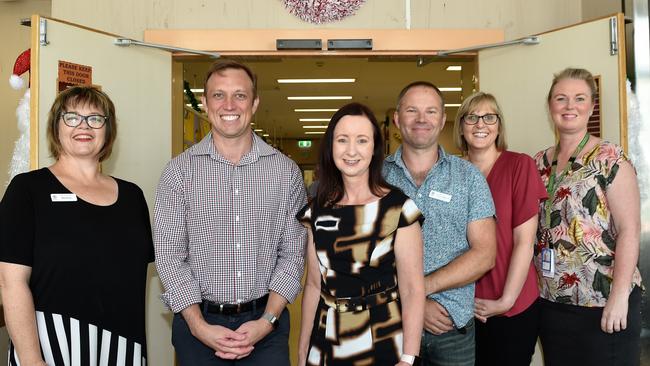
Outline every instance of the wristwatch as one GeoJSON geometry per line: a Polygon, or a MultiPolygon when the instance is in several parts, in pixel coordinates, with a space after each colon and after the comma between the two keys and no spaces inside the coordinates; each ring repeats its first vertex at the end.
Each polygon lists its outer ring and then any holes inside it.
{"type": "Polygon", "coordinates": [[[419,366],[421,365],[421,361],[420,357],[412,355],[404,354],[403,353],[399,360],[413,366],[419,366]]]}
{"type": "Polygon", "coordinates": [[[264,312],[261,318],[267,321],[272,325],[273,329],[276,329],[278,325],[278,318],[273,314],[268,312],[264,312]]]}

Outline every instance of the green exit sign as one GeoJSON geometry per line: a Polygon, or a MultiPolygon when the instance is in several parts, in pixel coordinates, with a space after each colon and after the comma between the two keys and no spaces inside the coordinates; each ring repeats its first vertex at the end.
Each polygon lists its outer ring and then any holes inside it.
{"type": "Polygon", "coordinates": [[[310,140],[298,140],[298,147],[301,148],[310,148],[312,145],[312,141],[310,140]]]}

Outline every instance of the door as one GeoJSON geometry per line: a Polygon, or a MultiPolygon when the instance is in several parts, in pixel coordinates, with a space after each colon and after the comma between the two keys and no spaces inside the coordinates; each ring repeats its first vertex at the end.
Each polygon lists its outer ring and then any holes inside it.
{"type": "Polygon", "coordinates": [[[508,145],[511,150],[532,154],[555,143],[554,131],[548,113],[546,103],[547,94],[554,74],[568,67],[584,68],[592,72],[600,84],[599,97],[600,124],[594,121],[594,128],[600,128],[600,137],[627,148],[627,123],[625,77],[625,60],[623,16],[619,14],[614,16],[583,23],[538,35],[539,45],[521,45],[482,50],[478,54],[479,84],[480,90],[494,94],[499,102],[504,114],[508,145]],[[612,52],[611,44],[616,42],[619,51],[612,52]]]}
{"type": "MultiPolygon", "coordinates": [[[[114,45],[115,36],[99,31],[57,20],[32,16],[31,114],[30,167],[35,169],[51,165],[53,161],[49,153],[46,133],[48,112],[55,98],[59,84],[59,61],[90,67],[91,83],[99,87],[110,96],[116,107],[118,133],[111,157],[101,165],[105,173],[134,182],[143,189],[150,209],[153,208],[155,189],[162,170],[171,155],[171,52],[141,47],[122,47],[114,45]],[[40,38],[45,38],[47,42],[40,43],[40,38]]],[[[170,313],[163,308],[158,296],[162,291],[154,266],[150,265],[148,283],[147,310],[148,362],[153,365],[172,365],[173,353],[170,341],[170,313]]],[[[88,68],[83,74],[88,77],[88,68]]]]}

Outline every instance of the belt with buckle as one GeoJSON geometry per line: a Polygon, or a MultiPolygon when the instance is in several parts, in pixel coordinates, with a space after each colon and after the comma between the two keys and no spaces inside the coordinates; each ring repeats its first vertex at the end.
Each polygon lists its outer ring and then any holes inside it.
{"type": "Polygon", "coordinates": [[[269,295],[267,295],[249,302],[236,304],[219,304],[204,300],[201,305],[205,312],[209,313],[226,315],[230,315],[239,314],[255,310],[263,307],[267,304],[269,295]]]}
{"type": "Polygon", "coordinates": [[[321,291],[320,295],[326,305],[334,309],[338,312],[363,311],[370,308],[388,303],[399,299],[398,287],[394,287],[384,291],[366,296],[354,297],[337,298],[328,293],[321,291]]]}

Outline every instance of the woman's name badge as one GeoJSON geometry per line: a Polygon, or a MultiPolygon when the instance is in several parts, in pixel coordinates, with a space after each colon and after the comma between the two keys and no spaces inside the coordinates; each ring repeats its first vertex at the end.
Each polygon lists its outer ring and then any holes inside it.
{"type": "Polygon", "coordinates": [[[541,263],[542,275],[545,277],[553,278],[555,269],[555,253],[553,249],[549,248],[543,248],[541,252],[541,263]]]}
{"type": "Polygon", "coordinates": [[[72,202],[77,201],[77,197],[76,194],[72,193],[54,193],[50,195],[51,197],[51,201],[54,202],[72,202]]]}
{"type": "Polygon", "coordinates": [[[452,195],[436,191],[432,190],[431,192],[430,190],[429,197],[431,198],[445,202],[447,202],[447,203],[451,201],[452,195]]]}

